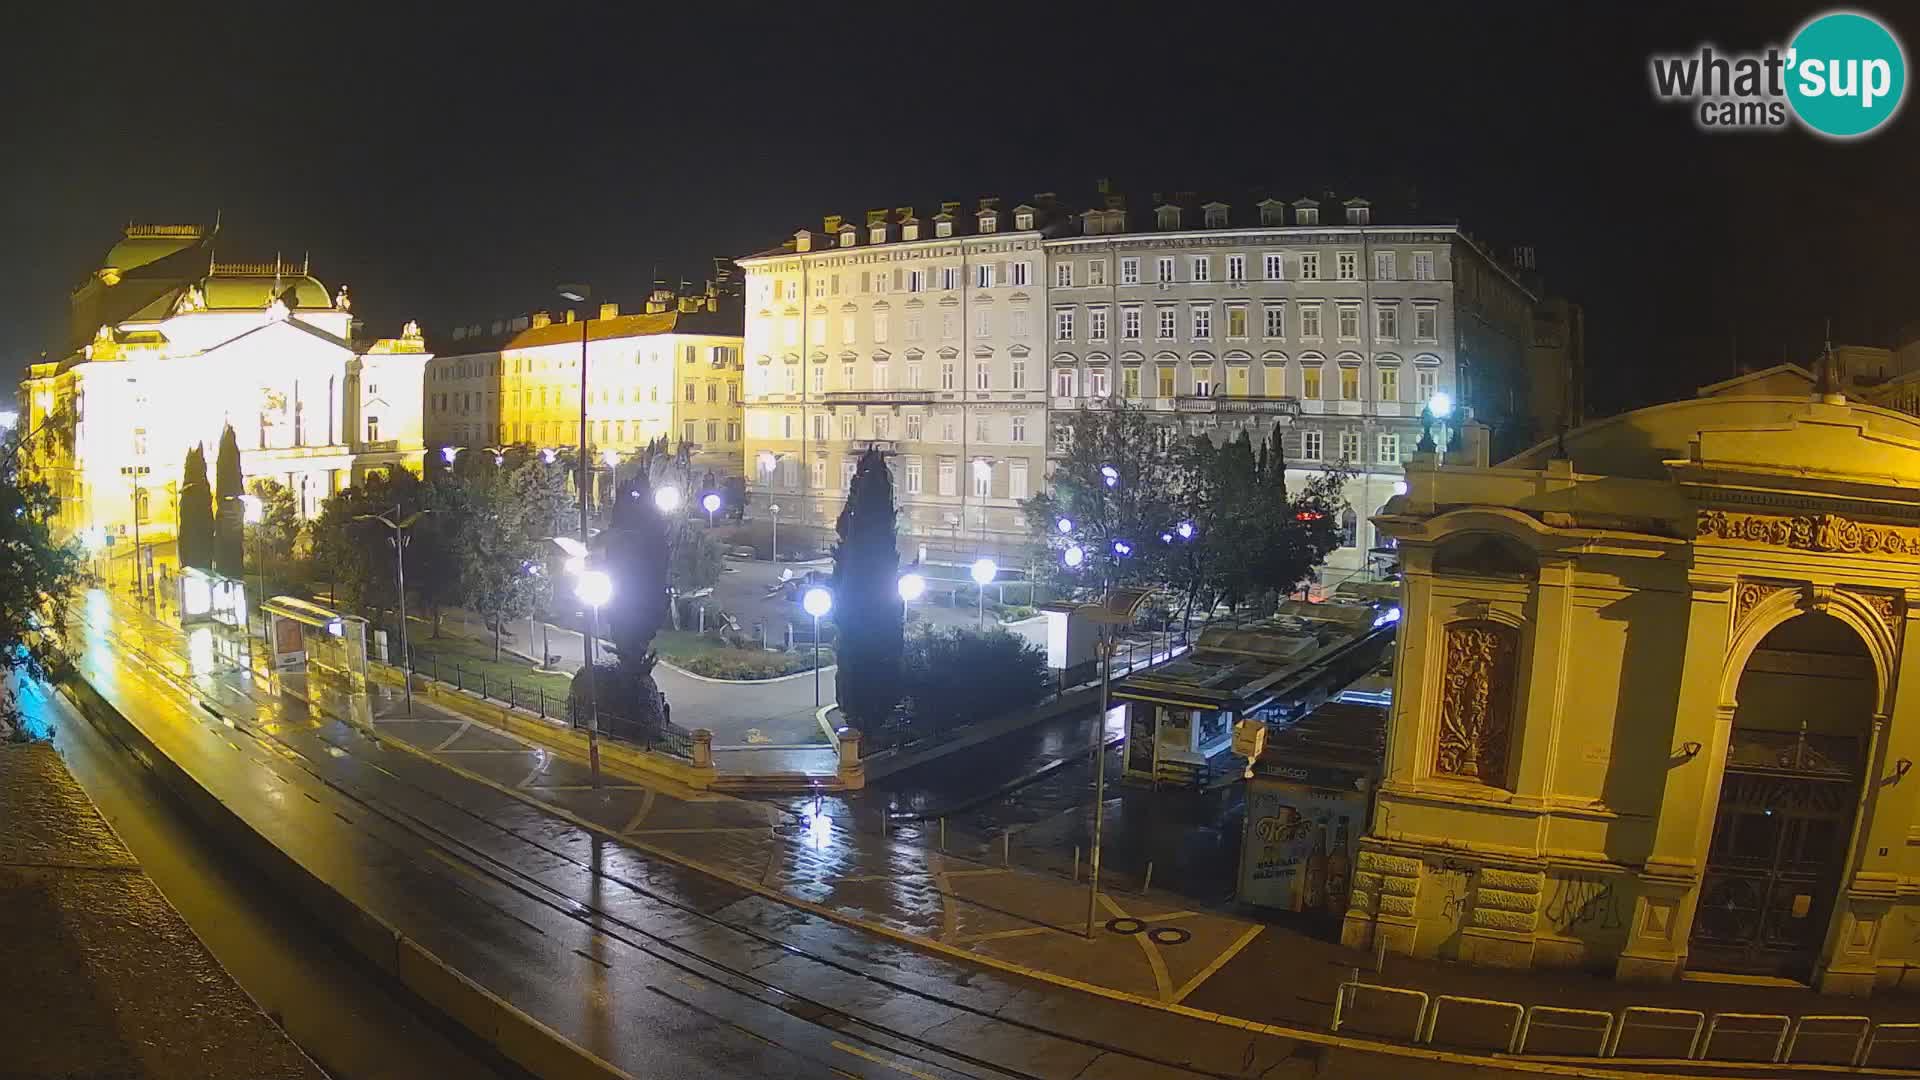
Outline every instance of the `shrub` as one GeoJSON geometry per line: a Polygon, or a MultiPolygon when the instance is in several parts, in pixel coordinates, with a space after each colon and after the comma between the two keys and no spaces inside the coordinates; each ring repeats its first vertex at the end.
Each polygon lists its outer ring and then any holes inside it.
{"type": "Polygon", "coordinates": [[[967,629],[947,629],[911,636],[906,644],[905,684],[910,713],[918,719],[930,721],[941,734],[972,722],[1027,708],[1043,700],[1053,687],[1044,650],[1000,629],[981,634],[967,629]]]}
{"type": "Polygon", "coordinates": [[[1001,607],[996,610],[999,617],[1005,621],[1021,621],[1032,617],[1038,613],[1038,609],[1032,606],[1015,604],[1001,607]]]}
{"type": "MultiPolygon", "coordinates": [[[[813,665],[813,651],[809,648],[791,653],[768,652],[757,650],[711,651],[674,659],[675,665],[691,673],[709,678],[735,680],[767,679],[810,670],[813,665]]],[[[823,648],[820,661],[824,667],[834,662],[832,652],[823,648]]]]}

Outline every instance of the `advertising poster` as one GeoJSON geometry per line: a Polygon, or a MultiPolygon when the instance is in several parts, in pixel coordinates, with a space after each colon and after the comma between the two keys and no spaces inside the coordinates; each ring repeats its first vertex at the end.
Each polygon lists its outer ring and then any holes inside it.
{"type": "Polygon", "coordinates": [[[1153,779],[1157,766],[1156,706],[1135,701],[1128,708],[1128,732],[1125,773],[1131,777],[1153,779]]]}
{"type": "Polygon", "coordinates": [[[1250,782],[1239,898],[1246,903],[1282,910],[1340,914],[1345,911],[1354,842],[1365,826],[1366,795],[1355,791],[1310,787],[1258,776],[1250,782]]]}

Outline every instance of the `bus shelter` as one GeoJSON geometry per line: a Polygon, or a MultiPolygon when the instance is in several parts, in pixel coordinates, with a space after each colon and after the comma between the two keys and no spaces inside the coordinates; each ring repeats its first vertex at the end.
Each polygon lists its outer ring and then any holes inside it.
{"type": "Polygon", "coordinates": [[[356,616],[345,615],[300,598],[280,595],[260,605],[267,621],[270,656],[269,679],[273,692],[297,698],[319,713],[356,724],[371,721],[366,648],[367,620],[356,616]]]}

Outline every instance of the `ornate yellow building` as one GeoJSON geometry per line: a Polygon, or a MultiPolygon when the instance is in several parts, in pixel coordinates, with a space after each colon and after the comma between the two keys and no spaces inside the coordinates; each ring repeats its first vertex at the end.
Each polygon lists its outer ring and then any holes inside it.
{"type": "Polygon", "coordinates": [[[610,450],[622,455],[664,435],[674,446],[689,445],[696,468],[713,470],[717,477],[742,475],[742,317],[737,300],[720,285],[709,285],[704,294],[683,297],[657,287],[641,312],[622,314],[615,304],[601,304],[598,318],[576,320],[571,310],[557,323],[546,311],[513,320],[455,328],[444,350],[427,368],[426,435],[431,445],[467,448],[522,444],[554,449],[578,446],[580,433],[580,364],[583,339],[588,351],[588,443],[592,454],[610,450]]]}
{"type": "Polygon", "coordinates": [[[1737,380],[1683,400],[1596,422],[1500,464],[1440,464],[1422,454],[1408,468],[1409,489],[1375,519],[1401,545],[1405,610],[1384,776],[1357,864],[1343,938],[1348,943],[1491,965],[1588,967],[1630,979],[1669,980],[1686,971],[1738,972],[1807,981],[1826,991],[1860,994],[1920,978],[1920,778],[1908,774],[1920,751],[1920,691],[1903,689],[1920,657],[1905,650],[1907,627],[1920,611],[1920,419],[1887,409],[1737,380]]]}
{"type": "Polygon", "coordinates": [[[96,271],[72,293],[66,355],[31,367],[23,388],[27,429],[47,427],[49,437],[36,441],[34,464],[62,499],[59,524],[70,533],[95,527],[115,536],[130,535],[138,502],[143,539],[171,537],[177,520],[174,499],[188,449],[205,444],[210,472],[224,426],[235,428],[246,478],[274,478],[291,488],[302,516],[315,516],[323,499],[373,469],[419,468],[422,455],[422,375],[428,358],[417,327],[365,347],[354,345],[347,289],[330,293],[301,262],[230,263],[216,259],[214,230],[194,225],[130,225],[96,271]]]}

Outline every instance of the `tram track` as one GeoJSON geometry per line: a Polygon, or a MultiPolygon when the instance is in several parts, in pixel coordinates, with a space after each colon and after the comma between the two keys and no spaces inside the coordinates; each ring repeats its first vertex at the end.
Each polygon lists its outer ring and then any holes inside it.
{"type": "MultiPolygon", "coordinates": [[[[892,995],[908,996],[1023,1033],[1058,1040],[1100,1055],[1113,1055],[1183,1075],[1227,1078],[1233,1076],[1013,1017],[939,995],[734,922],[584,860],[557,846],[520,832],[390,768],[354,745],[354,740],[381,742],[355,729],[345,742],[314,731],[313,740],[327,749],[305,747],[262,727],[255,716],[233,717],[222,711],[251,713],[259,703],[229,686],[214,684],[236,700],[230,701],[174,670],[172,665],[114,627],[88,626],[140,660],[141,666],[210,715],[207,727],[223,737],[222,728],[245,736],[258,745],[263,766],[277,759],[298,768],[307,778],[411,837],[434,861],[585,926],[589,931],[697,979],[703,979],[757,1005],[772,1008],[840,1040],[852,1040],[874,1052],[902,1056],[926,1068],[954,1071],[955,1062],[979,1076],[1039,1080],[1041,1075],[857,1015],[672,940],[610,910],[610,905],[581,901],[477,843],[464,839],[367,785],[329,775],[343,758],[382,777],[385,783],[471,823],[497,837],[669,911],[847,978],[859,980],[892,995]]],[[[608,830],[592,830],[637,859],[651,863],[660,857],[631,848],[608,830]]],[[[591,827],[548,814],[548,818],[588,832],[591,827]]],[[[662,995],[705,1012],[679,996],[661,989],[662,995]]],[[[546,814],[540,803],[520,796],[520,801],[546,814]]],[[[534,925],[476,896],[519,922],[534,925]]]]}

